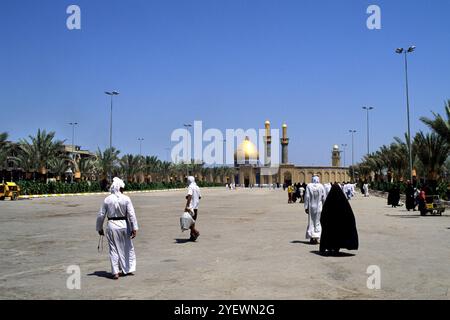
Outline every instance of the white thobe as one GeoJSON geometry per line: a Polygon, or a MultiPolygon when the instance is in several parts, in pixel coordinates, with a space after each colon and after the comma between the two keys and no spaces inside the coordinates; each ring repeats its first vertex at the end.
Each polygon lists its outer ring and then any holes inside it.
{"type": "Polygon", "coordinates": [[[369,197],[369,189],[368,184],[364,184],[363,186],[365,197],[369,197]]]}
{"type": "Polygon", "coordinates": [[[323,203],[325,202],[325,190],[322,184],[316,183],[311,183],[307,185],[305,196],[305,203],[304,205],[305,209],[308,209],[308,224],[306,232],[306,239],[312,239],[310,238],[319,239],[321,236],[321,227],[320,220],[323,203]]]}
{"type": "Polygon", "coordinates": [[[121,269],[124,274],[132,273],[136,271],[136,257],[134,247],[131,238],[131,232],[138,229],[138,225],[133,205],[129,197],[122,194],[112,194],[105,199],[98,213],[96,227],[97,231],[102,230],[105,218],[118,218],[125,217],[126,220],[108,220],[106,232],[106,237],[108,241],[110,258],[111,264],[112,274],[118,274],[121,269]]]}

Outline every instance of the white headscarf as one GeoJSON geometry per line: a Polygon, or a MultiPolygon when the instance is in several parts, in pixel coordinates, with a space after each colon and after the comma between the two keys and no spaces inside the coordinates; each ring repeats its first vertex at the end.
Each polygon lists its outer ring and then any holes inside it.
{"type": "Polygon", "coordinates": [[[192,176],[188,176],[187,180],[188,180],[190,187],[192,184],[192,186],[196,185],[195,178],[192,176]]]}
{"type": "Polygon", "coordinates": [[[119,195],[121,194],[120,189],[125,187],[125,183],[120,178],[116,177],[114,177],[110,188],[110,192],[116,196],[115,199],[114,204],[117,210],[119,207],[119,195]]]}
{"type": "Polygon", "coordinates": [[[320,179],[319,176],[315,175],[312,177],[312,183],[320,183],[320,179]]]}

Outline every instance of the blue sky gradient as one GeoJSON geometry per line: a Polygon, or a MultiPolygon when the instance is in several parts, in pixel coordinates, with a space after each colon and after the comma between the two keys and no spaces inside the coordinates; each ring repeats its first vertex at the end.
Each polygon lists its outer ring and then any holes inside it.
{"type": "MultiPolygon", "coordinates": [[[[109,100],[103,91],[117,89],[122,93],[115,99],[113,144],[124,153],[139,153],[138,137],[144,138],[142,153],[166,158],[165,148],[171,146],[170,135],[174,129],[198,119],[203,121],[205,128],[261,128],[267,118],[278,128],[286,120],[290,139],[289,161],[301,165],[331,165],[331,149],[334,144],[351,143],[350,129],[356,129],[355,144],[355,160],[359,160],[366,152],[366,115],[361,106],[375,106],[371,114],[371,151],[391,142],[394,136],[402,136],[406,130],[406,116],[403,59],[393,51],[400,46],[416,45],[417,49],[409,58],[412,132],[425,129],[418,119],[422,116],[431,116],[431,110],[443,113],[445,100],[450,98],[450,24],[450,0],[391,1],[217,0],[134,0],[130,1],[66,0],[1,0],[0,5],[0,106],[3,111],[0,132],[7,131],[13,141],[34,134],[40,128],[56,131],[58,138],[71,141],[71,128],[67,122],[77,121],[76,143],[90,150],[103,149],[109,145],[109,100]],[[66,9],[71,3],[81,6],[82,29],[70,31],[66,27],[66,9]],[[380,5],[382,12],[382,30],[370,30],[366,28],[367,7],[372,4],[380,5]]],[[[351,152],[348,147],[346,159],[349,165],[351,152]]]]}

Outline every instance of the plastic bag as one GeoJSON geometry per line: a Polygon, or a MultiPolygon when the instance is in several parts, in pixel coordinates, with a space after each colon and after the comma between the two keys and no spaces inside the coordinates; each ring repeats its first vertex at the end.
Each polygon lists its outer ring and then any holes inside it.
{"type": "Polygon", "coordinates": [[[190,228],[195,222],[193,218],[189,212],[184,212],[180,218],[180,226],[182,231],[185,231],[190,229],[190,228]]]}

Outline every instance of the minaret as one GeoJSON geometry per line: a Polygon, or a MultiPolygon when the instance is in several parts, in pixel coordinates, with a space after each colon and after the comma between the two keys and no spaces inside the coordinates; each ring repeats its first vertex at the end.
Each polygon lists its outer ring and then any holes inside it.
{"type": "Polygon", "coordinates": [[[341,167],[341,158],[340,154],[339,147],[338,145],[334,145],[332,152],[332,166],[335,167],[341,167]]]}
{"type": "Polygon", "coordinates": [[[287,138],[287,126],[288,125],[284,124],[282,126],[282,136],[281,140],[282,152],[282,159],[281,163],[284,164],[288,164],[288,148],[289,138],[287,138]]]}
{"type": "Polygon", "coordinates": [[[264,166],[270,166],[271,164],[271,140],[270,123],[271,122],[267,121],[265,123],[265,151],[264,166]]]}

